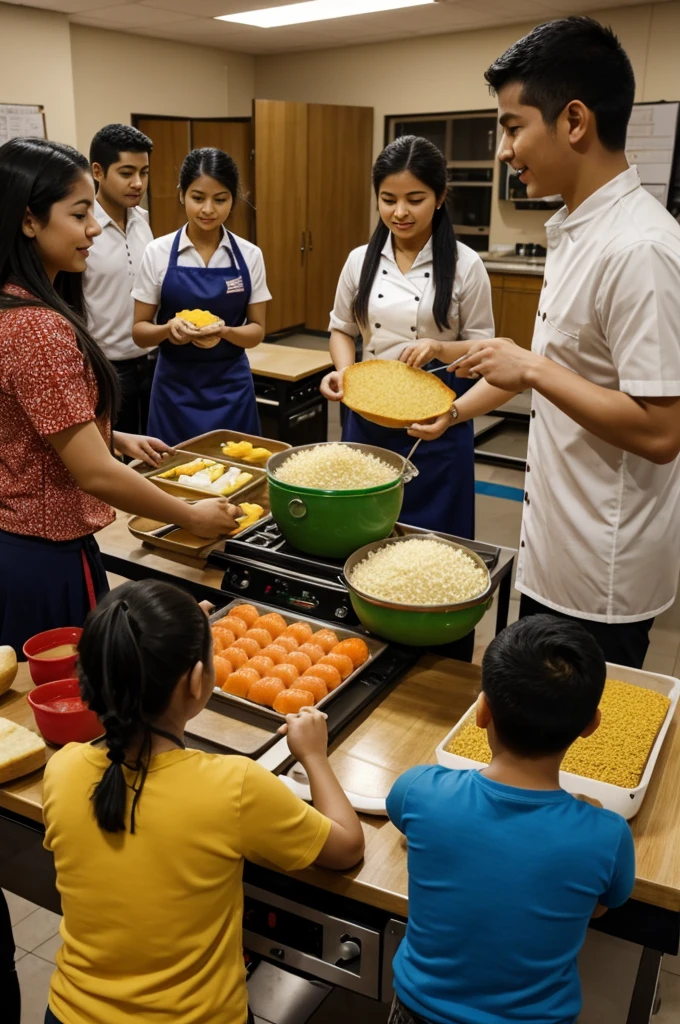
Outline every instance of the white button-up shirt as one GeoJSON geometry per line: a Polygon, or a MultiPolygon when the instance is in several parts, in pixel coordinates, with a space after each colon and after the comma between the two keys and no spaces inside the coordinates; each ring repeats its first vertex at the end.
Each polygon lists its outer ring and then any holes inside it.
{"type": "MultiPolygon", "coordinates": [[[[145,251],[132,293],[134,299],[152,305],[160,306],[161,292],[176,231],[152,241],[145,251]]],[[[270,300],[272,296],[267,286],[264,262],[261,250],[256,245],[234,234],[236,241],[250,274],[252,290],[249,305],[270,300]]],[[[205,268],[206,264],[190,240],[185,225],[181,234],[178,250],[177,266],[205,268]]],[[[208,268],[231,268],[235,263],[227,232],[223,228],[222,241],[209,260],[208,268]]]]}
{"type": "MultiPolygon", "coordinates": [[[[635,622],[657,615],[673,603],[680,569],[680,459],[661,466],[598,439],[534,390],[527,460],[526,490],[516,588],[548,607],[574,616],[607,623],[635,622]]],[[[680,226],[655,198],[642,189],[636,167],[631,167],[592,195],[570,215],[565,207],[547,222],[548,254],[532,349],[598,385],[638,397],[680,396],[680,226]]]]}
{"type": "Polygon", "coordinates": [[[361,329],[363,340],[363,358],[398,359],[404,349],[415,341],[426,339],[447,341],[484,339],[494,335],[491,288],[487,272],[478,254],[463,244],[457,243],[458,255],[449,315],[450,328],[440,331],[435,322],[433,314],[434,289],[432,243],[428,241],[406,273],[402,273],[395,260],[390,233],[383,248],[378,268],[369,297],[367,326],[360,328],[354,319],[352,310],[367,246],[361,246],[350,253],[340,276],[329,328],[355,337],[361,329]]]}
{"type": "Polygon", "coordinates": [[[95,200],[94,215],[103,230],[93,241],[83,278],[83,284],[89,330],[108,358],[112,360],[124,360],[144,356],[148,352],[136,345],[132,339],[134,301],[130,293],[146,247],[153,239],[146,211],[138,207],[128,209],[125,234],[99,204],[95,200]]]}

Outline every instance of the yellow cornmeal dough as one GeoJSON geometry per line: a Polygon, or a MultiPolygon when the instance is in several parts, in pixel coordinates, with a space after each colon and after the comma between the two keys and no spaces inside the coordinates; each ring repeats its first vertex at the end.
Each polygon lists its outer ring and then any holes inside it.
{"type": "Polygon", "coordinates": [[[343,376],[344,405],[374,422],[393,427],[405,426],[441,415],[451,409],[456,395],[437,376],[395,360],[367,360],[348,367],[343,376]]]}
{"type": "MultiPolygon", "coordinates": [[[[567,752],[561,766],[562,771],[629,789],[638,786],[657,735],[664,721],[670,702],[669,698],[655,691],[617,680],[607,680],[600,704],[601,724],[591,737],[577,739],[567,752]]],[[[473,716],[446,748],[449,753],[487,764],[491,762],[491,751],[488,744],[486,732],[477,727],[473,716]]]]}
{"type": "Polygon", "coordinates": [[[219,318],[211,313],[200,309],[189,310],[185,309],[177,313],[176,317],[188,322],[197,327],[202,327],[207,326],[213,323],[218,322],[219,318]]]}

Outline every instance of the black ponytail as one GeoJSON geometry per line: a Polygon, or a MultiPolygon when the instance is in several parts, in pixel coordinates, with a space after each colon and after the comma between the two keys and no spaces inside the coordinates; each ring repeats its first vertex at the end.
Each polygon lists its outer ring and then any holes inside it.
{"type": "Polygon", "coordinates": [[[178,681],[200,661],[206,664],[211,656],[211,636],[207,618],[193,598],[179,588],[163,582],[148,580],[123,584],[110,593],[87,618],[79,645],[79,667],[80,687],[83,698],[98,715],[104,726],[109,765],[94,789],[91,797],[97,822],[105,832],[117,832],[126,830],[127,783],[123,769],[128,751],[134,746],[140,747],[135,763],[128,766],[136,772],[129,830],[135,832],[135,813],[149,768],[153,732],[168,735],[154,728],[154,721],[166,711],[178,681]]]}
{"type": "Polygon", "coordinates": [[[88,160],[72,147],[38,138],[14,138],[0,148],[0,290],[0,310],[22,307],[50,308],[58,313],[72,325],[84,361],[93,371],[98,389],[97,416],[106,414],[113,423],[119,402],[118,379],[114,369],[90,334],[86,324],[81,273],[59,272],[53,285],[39,257],[32,239],[23,234],[22,225],[27,209],[43,225],[48,224],[52,206],[67,197],[80,175],[90,173],[88,160]],[[17,285],[36,297],[31,299],[9,294],[3,290],[7,283],[17,285]]]}
{"type": "MultiPolygon", "coordinates": [[[[440,150],[427,139],[410,135],[399,137],[385,148],[374,163],[372,174],[373,186],[377,198],[384,179],[390,175],[407,171],[433,191],[438,200],[446,194],[447,188],[446,160],[440,150]]],[[[449,317],[457,259],[457,248],[454,230],[446,202],[435,212],[432,223],[433,278],[435,291],[433,315],[438,328],[442,330],[450,326],[449,317]]],[[[381,253],[389,234],[389,228],[380,220],[369,243],[363,262],[359,283],[353,305],[353,315],[358,324],[365,327],[368,322],[368,308],[370,293],[379,266],[381,253]]]]}

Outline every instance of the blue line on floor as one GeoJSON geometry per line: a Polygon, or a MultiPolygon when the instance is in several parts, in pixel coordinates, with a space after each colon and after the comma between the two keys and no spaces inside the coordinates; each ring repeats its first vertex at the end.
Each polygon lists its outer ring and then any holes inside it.
{"type": "Polygon", "coordinates": [[[481,495],[521,502],[524,497],[524,490],[520,488],[492,483],[485,481],[475,481],[475,493],[481,495]]]}

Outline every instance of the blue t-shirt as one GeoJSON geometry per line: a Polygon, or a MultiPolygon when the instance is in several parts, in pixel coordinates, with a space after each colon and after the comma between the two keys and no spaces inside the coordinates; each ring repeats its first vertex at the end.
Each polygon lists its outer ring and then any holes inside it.
{"type": "Polygon", "coordinates": [[[514,788],[490,780],[476,771],[427,766],[411,769],[396,781],[387,799],[388,816],[408,840],[409,914],[406,935],[394,958],[394,989],[407,1008],[438,1024],[573,1024],[581,1009],[581,993],[576,961],[593,911],[598,902],[610,908],[623,904],[632,892],[635,875],[634,845],[628,824],[618,815],[577,800],[563,790],[537,791],[514,788]]]}

